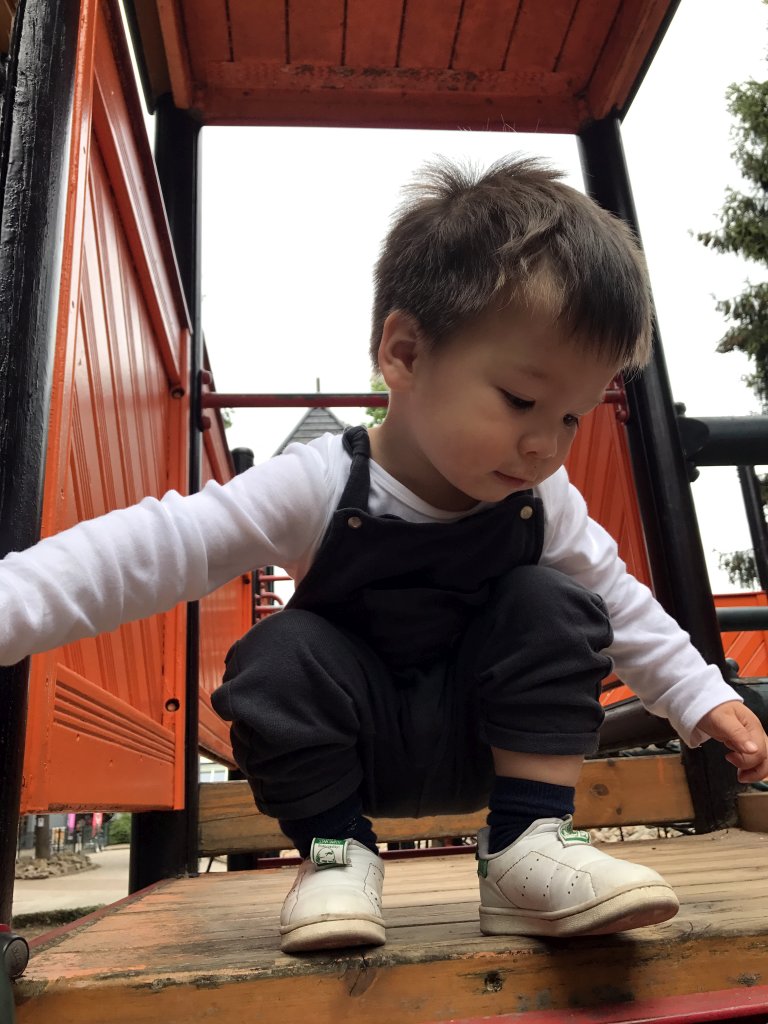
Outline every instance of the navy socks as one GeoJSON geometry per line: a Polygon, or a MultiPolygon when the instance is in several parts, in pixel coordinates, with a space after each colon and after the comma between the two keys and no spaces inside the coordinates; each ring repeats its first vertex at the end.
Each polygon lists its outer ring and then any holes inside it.
{"type": "MultiPolygon", "coordinates": [[[[490,827],[489,853],[499,852],[516,840],[538,818],[563,818],[574,811],[575,788],[530,780],[496,776],[490,795],[487,823],[490,827]]],[[[355,793],[337,805],[316,815],[300,819],[280,820],[280,828],[291,840],[303,858],[308,857],[312,838],[354,839],[377,854],[376,838],[369,820],[363,816],[361,798],[355,793]]]]}
{"type": "Polygon", "coordinates": [[[280,828],[292,841],[302,857],[307,859],[313,838],[350,839],[356,840],[378,855],[376,839],[369,820],[363,816],[359,794],[355,793],[339,804],[319,814],[301,819],[279,820],[280,828]]]}
{"type": "Polygon", "coordinates": [[[575,788],[530,780],[496,776],[491,792],[487,822],[490,827],[489,844],[489,853],[495,853],[504,849],[517,839],[536,820],[542,818],[561,818],[573,813],[575,788]]]}

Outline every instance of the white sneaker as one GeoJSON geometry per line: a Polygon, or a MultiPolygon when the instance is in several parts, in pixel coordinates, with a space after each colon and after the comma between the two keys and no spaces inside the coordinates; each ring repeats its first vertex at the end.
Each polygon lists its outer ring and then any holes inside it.
{"type": "Polygon", "coordinates": [[[572,820],[570,816],[563,819],[538,819],[512,844],[500,852],[488,855],[488,828],[482,829],[478,835],[478,872],[480,880],[480,927],[484,934],[562,936],[611,933],[667,921],[677,913],[680,905],[671,887],[653,869],[616,859],[592,847],[588,832],[573,830],[572,820]]]}
{"type": "Polygon", "coordinates": [[[309,859],[303,861],[295,881],[284,902],[281,913],[281,949],[288,953],[362,945],[382,945],[385,941],[385,929],[381,911],[384,864],[380,857],[355,840],[330,840],[314,839],[309,859]]]}

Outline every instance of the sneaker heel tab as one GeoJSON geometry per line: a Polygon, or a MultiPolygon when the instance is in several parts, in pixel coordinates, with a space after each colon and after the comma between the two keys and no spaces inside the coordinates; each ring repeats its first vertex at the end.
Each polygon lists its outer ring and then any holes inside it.
{"type": "Polygon", "coordinates": [[[346,866],[350,863],[349,856],[349,839],[336,839],[314,838],[311,843],[309,859],[318,870],[346,866]]]}

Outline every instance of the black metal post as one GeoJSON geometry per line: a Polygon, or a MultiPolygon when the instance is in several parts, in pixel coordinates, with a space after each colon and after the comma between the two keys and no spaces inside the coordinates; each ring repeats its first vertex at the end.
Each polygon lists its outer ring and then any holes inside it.
{"type": "MultiPolygon", "coordinates": [[[[190,397],[189,490],[192,494],[201,487],[202,455],[198,381],[203,359],[200,298],[200,125],[174,105],[169,94],[159,101],[156,113],[155,159],[184,292],[192,323],[189,390],[190,397]]],[[[129,890],[134,892],[160,879],[182,874],[196,875],[198,871],[199,735],[199,604],[195,602],[187,605],[186,697],[185,706],[185,806],[183,811],[144,812],[133,816],[132,827],[129,890]]]]}
{"type": "MultiPolygon", "coordinates": [[[[21,0],[16,9],[0,130],[0,429],[0,556],[30,546],[39,536],[59,287],[63,247],[63,234],[78,29],[78,5],[62,0],[21,0]]],[[[0,671],[2,710],[0,714],[0,922],[8,922],[11,914],[27,708],[28,664],[28,660],[0,671]]]]}
{"type": "Polygon", "coordinates": [[[768,527],[766,523],[759,481],[755,472],[754,466],[739,465],[737,469],[751,538],[758,580],[762,590],[768,591],[768,527]]]}
{"type": "MultiPolygon", "coordinates": [[[[660,338],[656,327],[654,358],[643,374],[626,383],[630,412],[628,431],[631,456],[657,597],[688,633],[706,660],[717,665],[728,679],[700,535],[675,418],[675,410],[660,338]]],[[[586,128],[579,137],[580,155],[588,194],[604,207],[625,220],[639,236],[638,223],[622,146],[619,119],[611,116],[586,128]]],[[[695,825],[698,831],[710,831],[736,822],[736,775],[719,744],[711,742],[696,750],[685,750],[683,755],[695,813],[695,825]]]]}

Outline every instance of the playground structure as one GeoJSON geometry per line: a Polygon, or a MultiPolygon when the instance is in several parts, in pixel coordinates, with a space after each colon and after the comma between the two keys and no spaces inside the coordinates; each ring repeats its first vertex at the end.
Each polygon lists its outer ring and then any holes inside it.
{"type": "MultiPolygon", "coordinates": [[[[0,302],[4,359],[0,368],[0,531],[3,554],[85,518],[171,488],[193,491],[211,477],[224,481],[248,461],[228,451],[218,408],[241,404],[374,405],[382,395],[237,396],[217,394],[202,342],[199,275],[200,127],[220,123],[542,130],[577,134],[589,194],[637,227],[619,125],[677,5],[659,0],[461,3],[457,0],[292,0],[291,4],[173,0],[126,3],[146,101],[156,113],[157,139],[151,154],[119,9],[113,0],[22,0],[0,26],[8,62],[1,136],[0,302]]],[[[238,1018],[251,1013],[269,1024],[315,1010],[417,1022],[521,1012],[535,1024],[537,1012],[586,1006],[659,998],[653,1019],[663,1020],[661,1001],[712,994],[735,1019],[765,1019],[767,813],[762,794],[742,794],[716,743],[678,756],[600,758],[587,764],[576,802],[581,826],[676,822],[697,832],[657,851],[659,868],[691,888],[679,922],[641,936],[556,945],[472,938],[467,857],[450,857],[455,889],[423,898],[438,887],[428,859],[393,864],[395,938],[381,952],[290,961],[269,946],[278,904],[289,882],[283,869],[198,879],[198,857],[226,852],[240,868],[283,842],[272,821],[255,813],[242,782],[198,786],[198,750],[231,764],[227,732],[209,706],[226,649],[253,621],[253,580],[236,579],[206,600],[1,670],[6,715],[0,724],[0,921],[9,922],[18,812],[103,807],[134,811],[130,891],[143,894],[37,946],[29,969],[15,984],[18,1020],[139,1021],[238,1018]],[[233,940],[233,919],[253,904],[255,916],[233,940]]],[[[736,423],[681,421],[672,401],[660,346],[644,376],[615,386],[581,432],[568,469],[636,576],[649,583],[706,657],[731,674],[726,655],[740,664],[742,692],[764,717],[766,593],[712,602],[688,483],[694,464],[740,464],[759,566],[767,549],[750,466],[768,462],[766,422],[736,423]]],[[[670,738],[669,729],[611,687],[602,751],[614,753],[670,738]]],[[[376,823],[384,841],[473,834],[480,816],[376,823]]]]}

